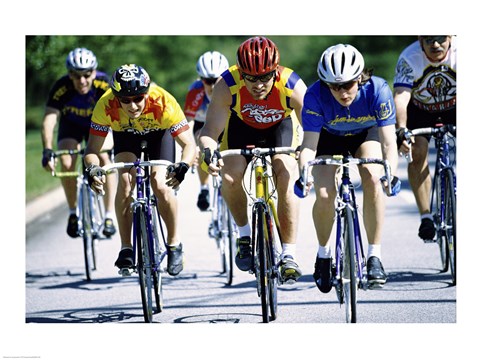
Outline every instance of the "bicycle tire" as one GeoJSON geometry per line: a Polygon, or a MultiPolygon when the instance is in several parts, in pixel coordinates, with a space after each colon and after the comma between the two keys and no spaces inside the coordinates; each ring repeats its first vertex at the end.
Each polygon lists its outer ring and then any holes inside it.
{"type": "Polygon", "coordinates": [[[94,243],[93,234],[92,217],[91,194],[87,184],[82,183],[80,189],[79,203],[81,216],[81,225],[83,242],[84,256],[84,260],[86,276],[87,281],[92,281],[92,274],[96,267],[95,247],[94,243]]]}
{"type": "Polygon", "coordinates": [[[224,273],[226,277],[226,284],[230,286],[233,281],[233,244],[235,240],[234,220],[224,200],[222,199],[223,207],[221,224],[223,224],[222,235],[222,247],[223,265],[224,273]]]}
{"type": "Polygon", "coordinates": [[[161,264],[164,257],[164,254],[166,251],[165,247],[161,241],[159,235],[158,230],[161,225],[161,219],[155,204],[152,204],[152,232],[154,236],[153,242],[154,246],[153,252],[154,270],[152,273],[153,277],[153,284],[155,299],[156,309],[157,314],[163,311],[163,302],[162,269],[161,264]]]}
{"type": "Polygon", "coordinates": [[[263,206],[258,204],[254,208],[254,216],[256,220],[255,253],[255,271],[257,282],[258,293],[261,299],[262,317],[262,322],[267,323],[269,322],[269,295],[267,267],[267,258],[265,242],[265,212],[263,206]]]}
{"type": "Polygon", "coordinates": [[[456,202],[455,179],[454,174],[452,169],[446,169],[445,180],[445,241],[448,251],[448,257],[452,281],[452,285],[456,285],[456,202]]]}
{"type": "Polygon", "coordinates": [[[278,272],[277,265],[278,263],[276,246],[274,232],[274,228],[271,213],[267,213],[266,220],[267,232],[268,238],[266,242],[267,254],[267,274],[269,300],[270,320],[276,320],[278,312],[278,299],[277,295],[278,285],[278,272]]]}
{"type": "Polygon", "coordinates": [[[146,210],[143,205],[136,208],[134,213],[135,219],[135,227],[137,250],[137,255],[138,259],[137,264],[137,271],[139,276],[139,280],[141,292],[142,306],[144,318],[145,322],[151,323],[153,315],[152,298],[152,281],[149,251],[148,244],[146,220],[144,211],[146,210]]]}
{"type": "Polygon", "coordinates": [[[444,213],[443,209],[444,199],[445,194],[444,190],[443,183],[444,176],[436,170],[433,181],[433,189],[431,203],[431,212],[433,216],[436,230],[436,241],[438,245],[440,254],[440,263],[441,267],[439,271],[444,272],[448,271],[449,266],[448,261],[448,245],[446,241],[442,227],[444,213]]]}
{"type": "Polygon", "coordinates": [[[353,209],[347,206],[344,210],[344,226],[343,230],[344,248],[342,274],[342,282],[346,314],[346,323],[356,323],[357,319],[357,270],[356,263],[355,244],[354,221],[354,216],[353,209]]]}

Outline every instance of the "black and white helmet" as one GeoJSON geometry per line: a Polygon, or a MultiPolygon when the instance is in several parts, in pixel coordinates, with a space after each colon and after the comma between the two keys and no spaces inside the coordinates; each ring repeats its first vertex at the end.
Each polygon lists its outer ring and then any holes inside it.
{"type": "Polygon", "coordinates": [[[197,62],[196,67],[197,72],[200,77],[205,78],[218,78],[224,71],[228,69],[229,65],[227,58],[222,54],[217,51],[209,51],[201,55],[197,62]]]}
{"type": "Polygon", "coordinates": [[[348,44],[339,44],[327,48],[323,53],[318,63],[317,70],[318,75],[321,80],[327,83],[346,83],[359,77],[364,69],[364,59],[361,53],[354,47],[348,44]]]}
{"type": "Polygon", "coordinates": [[[67,56],[66,61],[66,66],[69,71],[85,71],[92,70],[96,69],[98,64],[96,57],[93,52],[85,48],[77,48],[69,52],[67,56]]]}

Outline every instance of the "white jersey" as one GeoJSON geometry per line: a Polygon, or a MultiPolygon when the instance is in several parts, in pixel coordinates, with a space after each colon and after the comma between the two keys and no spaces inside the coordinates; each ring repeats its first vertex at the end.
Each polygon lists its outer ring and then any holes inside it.
{"type": "Polygon", "coordinates": [[[432,112],[443,112],[455,108],[456,100],[456,36],[452,36],[451,41],[451,46],[445,58],[440,62],[433,62],[427,58],[418,40],[406,48],[401,54],[397,63],[396,68],[393,87],[406,87],[412,89],[412,102],[419,108],[425,111],[432,112]]]}

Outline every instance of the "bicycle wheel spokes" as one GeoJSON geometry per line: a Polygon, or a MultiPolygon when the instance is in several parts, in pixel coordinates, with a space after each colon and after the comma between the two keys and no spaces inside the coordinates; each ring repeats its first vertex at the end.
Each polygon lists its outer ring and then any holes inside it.
{"type": "Polygon", "coordinates": [[[348,207],[345,208],[344,240],[343,272],[342,277],[343,291],[346,310],[346,322],[350,323],[355,323],[357,319],[357,311],[356,307],[357,303],[357,274],[355,252],[354,233],[353,214],[353,210],[348,207]]]}
{"type": "Polygon", "coordinates": [[[445,235],[449,261],[450,269],[452,280],[453,285],[456,285],[456,196],[453,171],[449,168],[446,173],[445,182],[445,219],[444,223],[445,227],[445,235]]]}

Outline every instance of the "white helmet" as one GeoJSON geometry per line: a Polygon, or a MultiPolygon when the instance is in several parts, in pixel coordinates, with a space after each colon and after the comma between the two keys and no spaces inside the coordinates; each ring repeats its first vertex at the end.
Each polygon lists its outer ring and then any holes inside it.
{"type": "Polygon", "coordinates": [[[361,53],[356,48],[351,45],[345,44],[339,44],[330,47],[324,51],[318,63],[317,70],[318,75],[321,80],[327,83],[346,83],[359,77],[364,68],[364,59],[361,53]]]}
{"type": "Polygon", "coordinates": [[[76,48],[70,52],[67,56],[66,61],[66,66],[68,70],[80,71],[84,71],[93,70],[97,68],[97,61],[96,57],[93,52],[85,48],[76,48]]]}
{"type": "Polygon", "coordinates": [[[196,67],[197,72],[200,77],[205,78],[218,78],[229,66],[228,61],[225,56],[220,53],[216,51],[209,51],[201,55],[197,62],[196,67]]]}

